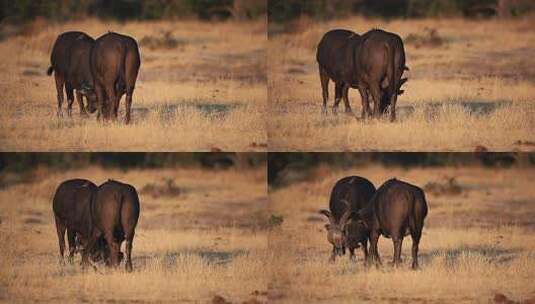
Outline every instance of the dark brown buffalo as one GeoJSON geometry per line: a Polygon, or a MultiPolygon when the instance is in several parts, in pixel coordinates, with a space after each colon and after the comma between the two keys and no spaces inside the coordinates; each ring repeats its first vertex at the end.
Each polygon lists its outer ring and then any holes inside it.
{"type": "Polygon", "coordinates": [[[132,98],[140,65],[140,55],[138,45],[135,39],[131,37],[111,32],[110,32],[97,39],[91,53],[91,63],[92,73],[94,80],[94,86],[98,102],[99,116],[102,114],[104,119],[108,119],[113,115],[113,119],[117,119],[119,104],[122,97],[126,92],[126,113],[125,122],[128,124],[131,118],[131,112],[132,98]]]}
{"type": "Polygon", "coordinates": [[[371,97],[374,103],[373,115],[377,117],[385,113],[388,107],[390,107],[391,121],[394,121],[396,116],[395,109],[397,100],[397,96],[403,93],[400,89],[407,78],[402,78],[404,70],[408,69],[405,65],[405,55],[403,43],[400,37],[396,34],[377,29],[374,29],[362,35],[359,58],[357,62],[357,67],[359,78],[358,83],[364,103],[368,104],[368,98],[371,97]]]}
{"type": "MultiPolygon", "coordinates": [[[[66,231],[67,233],[69,248],[69,262],[72,263],[75,252],[80,251],[82,247],[86,248],[92,228],[92,223],[90,209],[91,202],[97,190],[97,186],[90,181],[83,179],[72,179],[61,183],[56,190],[53,200],[53,210],[55,218],[61,261],[63,261],[65,246],[64,236],[66,231]]],[[[92,261],[106,260],[109,255],[109,251],[103,239],[99,239],[95,248],[90,252],[92,261]]]]}
{"type": "Polygon", "coordinates": [[[337,29],[328,32],[323,36],[318,45],[317,49],[316,58],[319,66],[320,80],[322,88],[323,106],[323,111],[327,112],[327,103],[329,95],[328,91],[329,80],[331,79],[335,84],[335,101],[333,107],[333,113],[337,110],[340,100],[344,97],[345,112],[352,112],[348,99],[348,93],[349,87],[356,87],[356,72],[352,63],[355,58],[355,50],[357,50],[361,40],[360,35],[349,30],[337,29]]]}
{"type": "Polygon", "coordinates": [[[336,255],[345,255],[345,247],[349,249],[351,261],[355,259],[354,250],[362,245],[363,254],[366,260],[368,255],[367,248],[367,235],[357,222],[351,220],[351,215],[366,207],[369,203],[376,190],[374,185],[368,180],[362,177],[356,176],[349,176],[341,179],[334,186],[331,193],[329,205],[330,211],[324,209],[319,211],[329,219],[329,224],[325,225],[328,240],[333,246],[333,248],[330,260],[334,262],[336,255]]]}
{"type": "Polygon", "coordinates": [[[398,266],[402,260],[400,259],[403,237],[410,234],[412,238],[412,266],[415,270],[418,266],[418,248],[423,228],[425,218],[428,211],[427,204],[423,190],[418,187],[405,182],[394,179],[390,179],[379,188],[373,197],[370,205],[356,213],[357,220],[362,226],[364,233],[369,233],[370,243],[370,255],[372,260],[378,265],[381,263],[377,247],[379,236],[382,235],[388,238],[392,238],[394,246],[394,254],[393,265],[398,266]]]}
{"type": "MultiPolygon", "coordinates": [[[[91,209],[93,224],[92,236],[89,243],[89,248],[93,248],[98,239],[103,236],[110,249],[110,263],[113,267],[117,267],[121,261],[120,248],[122,242],[126,240],[126,261],[125,266],[127,271],[132,271],[132,264],[131,260],[132,244],[140,211],[140,207],[138,195],[136,190],[133,186],[113,180],[109,180],[98,187],[96,194],[94,197],[91,209]]],[[[84,253],[83,260],[84,264],[87,264],[87,257],[84,253]]]]}
{"type": "Polygon", "coordinates": [[[90,67],[90,55],[91,49],[95,41],[92,37],[82,32],[65,32],[57,37],[52,50],[51,57],[51,65],[46,72],[49,76],[54,72],[57,94],[57,100],[58,104],[57,115],[62,117],[62,104],[64,99],[63,88],[65,87],[68,103],[67,111],[69,116],[71,116],[74,99],[74,90],[76,90],[76,96],[80,109],[81,116],[87,116],[83,101],[83,96],[87,97],[88,111],[92,113],[96,110],[95,106],[96,96],[93,90],[93,80],[90,67]]]}
{"type": "Polygon", "coordinates": [[[374,114],[378,116],[386,111],[388,105],[392,105],[391,120],[395,119],[395,105],[398,94],[402,94],[401,86],[407,79],[401,79],[404,70],[408,69],[405,65],[405,57],[402,40],[397,35],[379,30],[372,30],[361,36],[351,31],[345,30],[334,30],[326,33],[318,45],[316,57],[319,67],[323,99],[323,110],[326,111],[328,96],[328,84],[330,78],[335,84],[335,101],[332,112],[336,112],[339,102],[343,97],[347,113],[351,111],[348,98],[348,88],[357,88],[361,96],[362,106],[362,118],[373,115],[369,107],[369,96],[374,100],[374,114]]]}

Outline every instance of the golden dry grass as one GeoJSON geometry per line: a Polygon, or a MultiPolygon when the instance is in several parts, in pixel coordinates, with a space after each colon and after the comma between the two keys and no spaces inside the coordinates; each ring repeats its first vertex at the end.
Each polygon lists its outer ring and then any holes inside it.
{"type": "MultiPolygon", "coordinates": [[[[535,37],[532,20],[505,20],[473,21],[460,19],[428,20],[401,20],[387,21],[354,17],[322,23],[303,19],[292,26],[294,31],[270,37],[268,44],[268,92],[270,118],[268,122],[269,151],[367,151],[371,150],[392,151],[473,151],[476,146],[483,146],[492,151],[533,150],[535,146],[535,75],[532,71],[535,67],[534,51],[535,37]],[[411,70],[407,73],[409,80],[404,86],[405,94],[398,98],[398,120],[394,123],[383,121],[360,122],[361,102],[359,92],[350,89],[350,102],[357,117],[342,115],[321,115],[321,91],[315,53],[316,46],[324,33],[334,28],[344,28],[363,33],[372,28],[380,28],[397,33],[404,39],[407,63],[411,70]],[[427,36],[429,29],[435,29],[443,42],[441,45],[420,47],[406,39],[410,35],[427,36]]],[[[333,104],[334,86],[331,81],[329,107],[333,104]]]]}
{"type": "Polygon", "coordinates": [[[533,232],[535,228],[535,191],[530,180],[535,171],[531,169],[484,169],[477,167],[460,168],[408,169],[372,166],[341,169],[325,167],[309,174],[308,179],[282,188],[269,190],[270,212],[283,216],[285,222],[276,230],[272,230],[269,235],[269,249],[273,262],[270,296],[282,302],[367,303],[491,303],[497,294],[516,301],[535,300],[535,290],[532,283],[532,275],[535,270],[535,238],[533,232]],[[342,177],[355,174],[369,178],[377,187],[388,178],[394,177],[411,182],[422,187],[429,182],[443,183],[453,177],[463,189],[459,195],[449,195],[426,192],[429,210],[420,244],[420,271],[410,270],[410,237],[404,238],[402,258],[403,266],[396,270],[387,264],[392,260],[393,247],[391,240],[380,237],[379,249],[384,265],[381,269],[364,267],[362,252],[357,250],[357,263],[350,262],[347,254],[333,264],[328,262],[331,246],[327,241],[323,226],[327,221],[316,211],[327,206],[332,185],[342,177]]]}
{"type": "Polygon", "coordinates": [[[3,110],[0,115],[0,149],[6,151],[83,151],[203,151],[217,149],[232,151],[263,151],[267,140],[264,118],[267,98],[265,65],[266,29],[264,20],[242,23],[231,22],[214,24],[195,21],[179,21],[108,23],[90,19],[82,21],[59,24],[45,24],[32,30],[29,34],[10,37],[0,43],[0,53],[5,59],[0,64],[0,105],[3,110]],[[96,38],[109,30],[130,35],[139,41],[142,62],[133,100],[133,123],[128,126],[123,126],[124,110],[124,99],[121,104],[120,123],[102,126],[95,118],[81,119],[78,114],[78,104],[74,102],[72,118],[56,118],[56,92],[53,77],[48,77],[45,72],[50,64],[50,52],[57,35],[67,30],[82,30],[96,38]]]}
{"type": "Polygon", "coordinates": [[[90,302],[207,302],[218,294],[228,300],[240,302],[254,299],[265,302],[268,277],[261,275],[266,272],[267,235],[264,229],[267,217],[267,196],[265,169],[214,171],[195,169],[133,170],[125,172],[94,167],[64,172],[36,171],[28,182],[0,189],[0,241],[2,245],[0,252],[0,302],[51,302],[55,303],[90,302]],[[75,265],[60,266],[58,262],[58,247],[51,205],[51,200],[58,183],[72,177],[86,177],[98,184],[110,177],[133,184],[140,194],[141,212],[133,247],[133,273],[125,273],[123,266],[118,270],[108,270],[101,265],[98,272],[91,271],[83,272],[78,264],[80,259],[77,255],[75,265]],[[180,190],[180,196],[154,196],[142,190],[148,183],[163,187],[170,178],[180,190]]]}

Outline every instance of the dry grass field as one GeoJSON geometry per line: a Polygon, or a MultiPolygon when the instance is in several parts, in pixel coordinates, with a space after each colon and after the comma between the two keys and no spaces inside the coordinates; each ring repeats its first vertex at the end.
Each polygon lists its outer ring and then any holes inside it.
{"type": "MultiPolygon", "coordinates": [[[[210,23],[195,21],[130,22],[126,23],[105,22],[89,19],[81,21],[62,24],[54,24],[39,20],[29,26],[19,35],[7,35],[0,43],[0,53],[4,59],[0,64],[0,129],[0,150],[7,151],[206,151],[214,150],[237,151],[266,151],[267,138],[264,118],[267,100],[265,62],[267,38],[265,21],[210,23]],[[142,63],[133,99],[133,123],[128,126],[123,125],[124,111],[124,96],[121,104],[120,123],[102,125],[93,117],[84,120],[79,116],[77,102],[73,106],[73,117],[57,119],[56,114],[56,93],[53,75],[49,78],[45,73],[50,63],[50,54],[54,41],[59,34],[71,30],[81,30],[96,38],[110,30],[135,37],[139,43],[142,63]]],[[[4,33],[9,33],[9,29],[4,28],[4,33]]]]}
{"type": "Polygon", "coordinates": [[[344,170],[322,167],[309,174],[306,179],[281,188],[270,189],[269,198],[270,212],[284,218],[282,225],[269,233],[269,251],[273,262],[270,298],[283,303],[311,302],[336,303],[535,303],[535,288],[533,284],[533,274],[535,270],[535,191],[532,186],[532,177],[535,173],[535,169],[485,169],[477,167],[424,169],[420,168],[405,169],[371,166],[350,168],[344,170]],[[393,247],[391,239],[379,238],[379,249],[384,265],[381,269],[365,267],[361,250],[357,249],[357,263],[351,263],[347,254],[333,264],[328,262],[331,246],[327,240],[324,225],[327,220],[316,212],[321,208],[328,208],[328,200],[332,187],[337,180],[347,175],[358,175],[368,177],[377,187],[388,178],[394,177],[411,182],[425,189],[429,208],[420,245],[420,269],[416,271],[410,269],[410,237],[404,238],[402,255],[403,266],[397,270],[387,264],[392,260],[393,247]]]}
{"type": "Polygon", "coordinates": [[[124,303],[129,302],[178,302],[205,303],[217,299],[241,303],[267,300],[267,286],[269,277],[263,275],[267,269],[267,195],[265,169],[210,171],[197,169],[133,170],[128,171],[106,170],[96,167],[59,173],[46,170],[37,170],[25,178],[25,182],[3,187],[0,192],[0,302],[14,303],[41,302],[51,303],[106,302],[124,303]],[[110,178],[128,182],[135,186],[140,194],[141,212],[133,247],[133,273],[125,273],[123,264],[119,270],[109,270],[102,266],[96,271],[83,272],[78,264],[80,257],[76,257],[74,265],[59,266],[57,239],[51,206],[51,201],[56,187],[63,180],[76,177],[88,178],[99,184],[110,178]]]}
{"type": "MultiPolygon", "coordinates": [[[[535,149],[535,71],[535,24],[532,19],[471,21],[462,19],[384,20],[350,17],[322,23],[304,19],[292,24],[290,32],[273,27],[272,31],[280,33],[270,36],[268,44],[268,88],[269,110],[268,131],[270,151],[472,151],[479,145],[493,151],[531,151],[535,149]],[[398,120],[394,123],[382,121],[360,121],[361,102],[358,90],[350,90],[350,101],[356,116],[321,114],[322,98],[315,52],[316,45],[326,31],[342,27],[362,34],[372,28],[380,28],[397,33],[404,39],[409,80],[404,86],[405,94],[398,98],[398,120]]],[[[334,86],[331,81],[329,107],[333,104],[334,86]]],[[[340,109],[343,114],[343,102],[340,109]]]]}

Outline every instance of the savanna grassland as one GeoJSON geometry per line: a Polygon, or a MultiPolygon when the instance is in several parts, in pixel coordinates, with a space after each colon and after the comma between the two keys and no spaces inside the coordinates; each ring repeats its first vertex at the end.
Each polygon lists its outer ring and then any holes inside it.
{"type": "Polygon", "coordinates": [[[267,272],[267,195],[265,169],[252,169],[217,171],[197,169],[133,170],[123,171],[90,167],[85,169],[60,172],[39,169],[24,176],[3,179],[20,182],[4,184],[0,191],[0,302],[36,302],[59,303],[90,302],[207,302],[216,299],[242,303],[246,301],[266,301],[269,276],[261,275],[267,272]],[[130,183],[136,187],[140,196],[141,211],[133,246],[133,273],[125,273],[123,264],[118,270],[110,270],[101,264],[97,270],[82,271],[79,265],[80,257],[76,256],[74,265],[60,266],[58,258],[59,254],[51,201],[57,185],[63,180],[77,177],[87,178],[99,184],[111,178],[130,183]]]}
{"type": "Polygon", "coordinates": [[[533,276],[535,270],[535,220],[535,191],[532,186],[533,169],[488,169],[473,167],[412,168],[408,169],[375,166],[338,169],[324,166],[306,174],[306,178],[288,185],[270,189],[269,198],[270,212],[284,219],[280,227],[269,232],[269,250],[273,260],[272,276],[270,297],[284,303],[308,302],[337,303],[535,303],[533,276]],[[411,236],[404,238],[402,256],[403,264],[398,270],[389,265],[393,255],[392,241],[383,237],[379,238],[379,250],[384,266],[380,269],[365,267],[362,252],[357,248],[357,263],[350,262],[348,254],[336,260],[334,264],[328,262],[332,246],[328,243],[324,226],[328,222],[317,210],[327,208],[331,188],[337,180],[347,175],[358,175],[367,177],[378,187],[386,180],[393,177],[410,182],[425,189],[429,210],[425,223],[419,253],[420,269],[416,271],[411,270],[411,236]]]}
{"type": "Polygon", "coordinates": [[[90,19],[65,23],[50,23],[39,19],[21,29],[5,27],[2,32],[3,39],[0,43],[0,53],[4,59],[0,64],[0,127],[0,149],[6,151],[205,151],[215,150],[236,151],[265,151],[267,140],[264,118],[267,100],[265,62],[267,37],[265,20],[236,22],[165,21],[120,23],[111,21],[107,22],[90,19]],[[73,106],[73,117],[56,118],[57,103],[54,77],[45,75],[50,62],[50,53],[56,37],[64,31],[81,30],[96,38],[108,31],[114,31],[132,36],[138,41],[141,55],[141,66],[133,98],[132,125],[124,126],[124,96],[120,106],[119,123],[103,124],[97,122],[95,115],[87,119],[80,118],[76,100],[73,106]]]}
{"type": "MultiPolygon", "coordinates": [[[[477,148],[498,151],[531,151],[535,149],[535,61],[535,24],[532,19],[495,20],[435,19],[389,21],[356,17],[320,22],[305,18],[284,27],[270,24],[270,35],[268,45],[268,77],[269,111],[268,130],[270,151],[472,151],[477,148]],[[315,57],[316,46],[325,32],[337,28],[349,29],[361,34],[373,28],[379,28],[396,33],[404,40],[407,66],[411,69],[403,75],[410,79],[403,87],[406,92],[397,101],[397,122],[391,123],[386,120],[361,121],[361,97],[357,90],[350,90],[350,102],[355,115],[333,115],[330,109],[328,115],[321,114],[322,99],[318,68],[315,57]]],[[[334,84],[330,81],[329,108],[334,104],[334,84]]],[[[345,108],[341,102],[339,113],[345,108]]]]}

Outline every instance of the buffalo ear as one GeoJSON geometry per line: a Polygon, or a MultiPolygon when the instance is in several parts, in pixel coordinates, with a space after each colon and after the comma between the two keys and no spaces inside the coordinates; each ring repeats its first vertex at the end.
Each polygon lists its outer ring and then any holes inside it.
{"type": "Polygon", "coordinates": [[[398,95],[402,95],[404,92],[404,90],[398,90],[398,95]]]}

